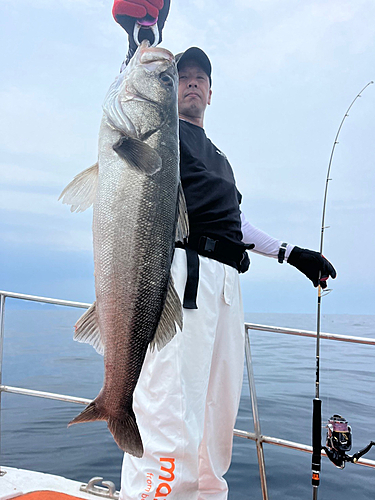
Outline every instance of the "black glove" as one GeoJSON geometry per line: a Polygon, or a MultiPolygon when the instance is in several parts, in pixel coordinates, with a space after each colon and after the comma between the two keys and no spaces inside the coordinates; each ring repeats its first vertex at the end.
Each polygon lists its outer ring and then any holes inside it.
{"type": "MultiPolygon", "coordinates": [[[[162,40],[162,30],[169,12],[170,4],[170,0],[143,0],[133,0],[133,2],[122,0],[115,0],[112,12],[115,21],[121,25],[124,30],[129,34],[129,48],[125,63],[127,65],[137,48],[137,45],[133,38],[134,27],[137,20],[136,16],[138,5],[136,4],[142,4],[141,8],[146,12],[146,16],[150,16],[150,12],[155,18],[158,17],[157,23],[159,34],[159,44],[162,40]],[[157,9],[162,5],[160,11],[157,9]]],[[[153,32],[149,29],[141,28],[139,35],[139,42],[148,39],[152,45],[154,39],[153,32]]]]}
{"type": "Polygon", "coordinates": [[[320,284],[323,289],[327,287],[327,281],[329,277],[336,278],[336,271],[330,262],[318,252],[300,248],[295,246],[291,252],[287,262],[306,275],[312,282],[315,288],[320,284]],[[320,281],[319,278],[319,271],[320,273],[320,281]]]}

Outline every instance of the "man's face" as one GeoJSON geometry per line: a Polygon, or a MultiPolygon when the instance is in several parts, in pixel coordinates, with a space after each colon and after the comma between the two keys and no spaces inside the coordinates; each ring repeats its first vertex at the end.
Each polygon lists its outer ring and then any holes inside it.
{"type": "Polygon", "coordinates": [[[178,107],[180,116],[189,120],[189,117],[193,122],[198,121],[202,121],[202,127],[203,125],[203,118],[206,107],[211,103],[211,96],[212,92],[210,86],[209,77],[199,65],[194,61],[190,61],[188,60],[181,65],[179,71],[178,107]]]}

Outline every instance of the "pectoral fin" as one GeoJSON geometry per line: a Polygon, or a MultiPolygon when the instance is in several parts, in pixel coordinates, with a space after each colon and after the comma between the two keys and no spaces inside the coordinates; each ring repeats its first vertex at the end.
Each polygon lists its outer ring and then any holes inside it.
{"type": "Polygon", "coordinates": [[[75,326],[74,340],[78,341],[78,342],[91,344],[96,350],[99,354],[104,355],[104,342],[101,335],[98,324],[97,320],[96,311],[96,301],[91,306],[78,320],[75,326]]]}
{"type": "Polygon", "coordinates": [[[173,279],[170,278],[167,295],[163,311],[162,312],[158,327],[154,337],[150,344],[151,351],[153,351],[156,345],[159,351],[173,338],[176,333],[176,323],[182,331],[183,322],[181,302],[173,284],[173,279]]]}
{"type": "Polygon", "coordinates": [[[71,205],[70,211],[82,212],[91,206],[95,198],[98,180],[98,162],[74,177],[74,178],[65,188],[60,195],[59,200],[62,199],[62,203],[71,205]]]}
{"type": "Polygon", "coordinates": [[[149,175],[153,175],[161,169],[162,165],[162,159],[155,149],[146,144],[146,143],[128,136],[122,136],[119,140],[113,147],[114,151],[131,166],[149,175]]]}

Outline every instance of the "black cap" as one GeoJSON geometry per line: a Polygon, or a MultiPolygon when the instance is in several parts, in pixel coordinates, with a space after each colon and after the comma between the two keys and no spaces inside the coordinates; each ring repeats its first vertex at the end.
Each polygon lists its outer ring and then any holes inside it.
{"type": "Polygon", "coordinates": [[[177,68],[179,69],[180,65],[183,61],[192,60],[198,63],[198,64],[205,72],[209,76],[210,86],[212,85],[212,81],[211,77],[212,67],[210,61],[208,57],[203,50],[197,47],[191,47],[183,52],[179,53],[175,56],[175,60],[177,64],[177,68]]]}

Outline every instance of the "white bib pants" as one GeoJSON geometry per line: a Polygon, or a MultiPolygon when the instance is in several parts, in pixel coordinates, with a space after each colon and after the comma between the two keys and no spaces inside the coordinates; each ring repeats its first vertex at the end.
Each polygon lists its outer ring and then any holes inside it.
{"type": "MultiPolygon", "coordinates": [[[[208,258],[199,256],[200,262],[197,310],[183,309],[184,319],[183,331],[178,331],[173,340],[160,351],[148,352],[134,395],[134,408],[144,447],[144,455],[141,459],[124,454],[120,500],[226,500],[228,493],[227,483],[222,477],[230,466],[234,426],[238,409],[242,384],[244,352],[244,321],[238,271],[233,268],[208,258]]],[[[172,267],[172,273],[176,289],[182,301],[187,275],[185,249],[176,249],[172,267]]]]}

